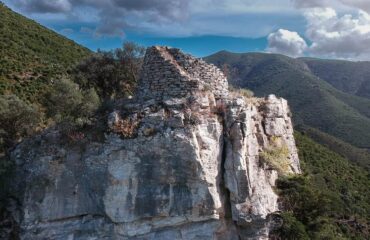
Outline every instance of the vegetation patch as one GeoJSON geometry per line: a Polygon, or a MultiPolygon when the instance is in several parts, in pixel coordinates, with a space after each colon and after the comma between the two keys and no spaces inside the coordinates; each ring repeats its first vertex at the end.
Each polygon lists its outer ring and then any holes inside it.
{"type": "Polygon", "coordinates": [[[135,94],[137,83],[139,79],[139,73],[142,64],[145,51],[145,48],[134,43],[130,42],[124,43],[122,48],[118,48],[111,51],[99,51],[89,57],[78,63],[76,67],[71,71],[71,75],[74,82],[78,83],[81,88],[85,90],[94,88],[99,96],[104,101],[132,96],[135,94]]]}
{"type": "Polygon", "coordinates": [[[14,95],[0,95],[0,123],[1,121],[0,130],[0,155],[24,137],[29,135],[35,132],[36,128],[41,120],[42,116],[39,112],[37,107],[26,102],[14,95]]]}
{"type": "Polygon", "coordinates": [[[28,19],[12,11],[0,2],[0,14],[1,18],[0,29],[0,94],[13,94],[25,101],[38,102],[41,96],[50,84],[51,79],[64,74],[75,64],[90,54],[89,50],[62,36],[42,26],[34,21],[28,19]]]}
{"type": "Polygon", "coordinates": [[[308,136],[316,142],[327,147],[328,148],[353,162],[365,168],[370,172],[370,151],[366,149],[361,149],[347,143],[330,135],[313,128],[308,127],[302,125],[297,128],[300,132],[304,132],[308,136]]]}
{"type": "Polygon", "coordinates": [[[93,88],[88,90],[81,90],[78,85],[67,78],[64,78],[54,83],[51,89],[46,95],[44,104],[47,108],[47,116],[54,120],[58,124],[62,127],[63,130],[71,131],[92,123],[92,119],[100,105],[100,100],[97,94],[93,88]]]}
{"type": "Polygon", "coordinates": [[[231,85],[229,85],[229,90],[231,94],[231,95],[236,96],[241,96],[246,98],[250,98],[254,97],[254,92],[248,89],[244,88],[236,88],[231,85]]]}
{"type": "Polygon", "coordinates": [[[285,175],[292,171],[290,171],[289,151],[288,147],[284,144],[280,146],[275,144],[273,144],[273,145],[267,148],[262,152],[260,154],[260,160],[264,163],[271,167],[272,169],[277,170],[280,175],[285,175]]]}
{"type": "Polygon", "coordinates": [[[272,233],[270,237],[273,239],[280,239],[299,240],[310,240],[310,239],[305,228],[304,224],[295,218],[294,214],[290,212],[285,212],[280,215],[281,216],[283,220],[283,224],[279,231],[277,232],[272,233]]]}
{"type": "Polygon", "coordinates": [[[306,235],[311,239],[370,239],[370,190],[370,177],[367,171],[351,163],[350,161],[331,151],[327,148],[316,143],[306,136],[296,132],[295,137],[297,144],[303,175],[299,176],[288,176],[280,178],[277,183],[278,190],[284,209],[287,213],[282,215],[284,222],[283,226],[276,234],[282,239],[301,239],[296,237],[301,235],[304,240],[306,235]]]}

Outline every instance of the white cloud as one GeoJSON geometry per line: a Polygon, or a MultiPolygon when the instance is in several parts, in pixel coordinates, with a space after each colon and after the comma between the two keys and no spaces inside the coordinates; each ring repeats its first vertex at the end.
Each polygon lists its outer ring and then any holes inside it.
{"type": "Polygon", "coordinates": [[[299,56],[304,53],[311,56],[329,58],[337,58],[362,60],[370,58],[370,16],[366,11],[359,10],[357,14],[349,14],[339,15],[333,8],[308,8],[304,10],[304,16],[307,21],[307,25],[305,33],[305,38],[311,43],[308,47],[305,40],[295,32],[281,29],[279,31],[272,33],[268,36],[268,46],[267,51],[281,53],[292,56],[299,56]]]}
{"type": "Polygon", "coordinates": [[[306,18],[309,24],[313,24],[319,22],[319,23],[337,17],[337,14],[335,10],[331,8],[310,8],[310,9],[305,11],[304,15],[306,18]]]}
{"type": "Polygon", "coordinates": [[[268,46],[267,51],[275,53],[279,53],[294,57],[300,56],[303,54],[307,47],[307,45],[304,39],[296,32],[289,31],[284,29],[280,29],[276,32],[272,33],[268,36],[268,46]]]}
{"type": "Polygon", "coordinates": [[[312,43],[309,50],[310,54],[326,57],[334,57],[360,59],[370,57],[370,14],[360,10],[357,15],[347,14],[339,17],[334,10],[329,8],[321,9],[323,8],[307,9],[304,14],[308,22],[306,33],[306,36],[312,43]]]}

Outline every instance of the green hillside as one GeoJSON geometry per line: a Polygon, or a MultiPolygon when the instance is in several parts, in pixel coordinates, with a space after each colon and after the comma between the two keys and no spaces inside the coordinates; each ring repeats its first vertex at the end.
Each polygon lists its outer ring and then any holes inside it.
{"type": "Polygon", "coordinates": [[[330,135],[320,131],[317,129],[305,126],[299,126],[295,128],[304,133],[316,142],[324,146],[340,155],[344,158],[346,158],[360,166],[361,166],[370,171],[370,153],[368,150],[362,149],[357,148],[352,145],[345,142],[330,135]]]}
{"type": "Polygon", "coordinates": [[[309,67],[312,72],[317,76],[326,81],[338,89],[344,92],[368,98],[370,98],[370,62],[356,62],[337,60],[326,60],[310,58],[301,58],[309,67]]]}
{"type": "Polygon", "coordinates": [[[284,225],[278,234],[284,239],[369,239],[370,235],[370,190],[370,176],[368,172],[350,163],[350,161],[331,151],[327,148],[316,143],[306,136],[296,132],[295,137],[297,144],[303,175],[298,177],[289,177],[279,180],[278,185],[279,191],[282,198],[284,207],[287,212],[283,214],[284,218],[284,225]]]}
{"type": "Polygon", "coordinates": [[[238,87],[251,89],[258,96],[265,96],[272,93],[287,99],[292,109],[294,121],[296,125],[307,125],[320,130],[361,148],[370,148],[370,100],[356,96],[351,95],[338,90],[312,73],[305,62],[299,60],[276,54],[249,53],[243,54],[236,54],[223,51],[215,54],[206,58],[206,60],[219,66],[226,72],[232,85],[238,87]]]}
{"type": "Polygon", "coordinates": [[[0,94],[14,94],[23,99],[27,99],[33,102],[38,100],[38,95],[50,82],[52,78],[58,75],[65,74],[67,69],[86,56],[91,52],[89,50],[62,36],[44,27],[39,24],[16,13],[0,2],[0,94]]]}

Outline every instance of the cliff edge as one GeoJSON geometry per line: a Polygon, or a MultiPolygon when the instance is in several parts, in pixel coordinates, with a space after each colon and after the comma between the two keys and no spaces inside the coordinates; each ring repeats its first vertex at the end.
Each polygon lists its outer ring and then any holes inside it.
{"type": "Polygon", "coordinates": [[[280,210],[277,195],[274,191],[275,182],[279,175],[296,174],[300,173],[299,161],[295,144],[289,109],[286,100],[271,95],[264,99],[248,98],[237,92],[229,92],[227,79],[218,68],[184,53],[177,49],[164,47],[152,47],[147,49],[137,95],[134,100],[117,102],[115,109],[108,117],[104,141],[81,140],[72,144],[63,141],[60,132],[51,130],[20,144],[12,154],[12,159],[16,164],[16,177],[14,181],[13,216],[19,226],[21,239],[173,239],[268,239],[270,231],[280,224],[276,215],[280,210]]]}

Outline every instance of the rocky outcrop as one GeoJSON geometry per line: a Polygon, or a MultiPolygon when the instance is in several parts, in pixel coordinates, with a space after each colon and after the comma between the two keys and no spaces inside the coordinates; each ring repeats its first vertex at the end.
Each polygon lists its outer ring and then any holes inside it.
{"type": "Polygon", "coordinates": [[[17,167],[14,182],[14,201],[18,208],[13,208],[13,215],[19,224],[21,239],[198,239],[266,239],[276,223],[273,216],[279,210],[278,197],[274,191],[275,182],[279,175],[300,173],[300,169],[287,102],[272,95],[265,99],[247,98],[227,90],[227,80],[217,68],[183,53],[176,49],[161,47],[148,48],[136,99],[118,102],[107,120],[107,130],[104,141],[95,141],[84,139],[70,143],[63,140],[60,132],[50,130],[19,145],[11,156],[17,167]],[[276,163],[268,154],[279,150],[278,158],[276,163]]]}

